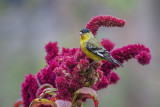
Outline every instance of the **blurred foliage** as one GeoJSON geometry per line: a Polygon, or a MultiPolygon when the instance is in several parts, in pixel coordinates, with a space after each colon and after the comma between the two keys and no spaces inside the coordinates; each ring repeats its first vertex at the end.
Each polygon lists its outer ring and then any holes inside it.
{"type": "Polygon", "coordinates": [[[132,10],[132,8],[136,8],[135,7],[136,0],[102,0],[102,4],[103,3],[107,4],[111,6],[115,9],[117,9],[117,11],[120,10],[118,11],[123,11],[128,12],[132,10]]]}

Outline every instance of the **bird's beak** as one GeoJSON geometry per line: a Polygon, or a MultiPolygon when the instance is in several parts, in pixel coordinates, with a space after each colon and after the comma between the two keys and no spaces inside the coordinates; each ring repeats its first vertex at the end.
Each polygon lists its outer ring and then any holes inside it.
{"type": "Polygon", "coordinates": [[[82,32],[80,32],[79,35],[82,36],[82,32]]]}

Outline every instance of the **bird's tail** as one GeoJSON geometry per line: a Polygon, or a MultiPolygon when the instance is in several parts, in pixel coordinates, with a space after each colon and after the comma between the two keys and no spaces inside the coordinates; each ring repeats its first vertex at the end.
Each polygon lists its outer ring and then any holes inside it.
{"type": "Polygon", "coordinates": [[[111,56],[108,58],[107,59],[108,61],[114,64],[118,64],[119,66],[124,67],[122,64],[111,56]]]}

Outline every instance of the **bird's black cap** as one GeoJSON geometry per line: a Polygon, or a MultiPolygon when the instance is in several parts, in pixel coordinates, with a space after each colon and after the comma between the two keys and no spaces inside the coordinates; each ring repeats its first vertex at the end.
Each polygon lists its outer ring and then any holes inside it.
{"type": "Polygon", "coordinates": [[[85,33],[89,33],[90,31],[91,30],[84,28],[86,29],[83,29],[79,32],[85,33]]]}

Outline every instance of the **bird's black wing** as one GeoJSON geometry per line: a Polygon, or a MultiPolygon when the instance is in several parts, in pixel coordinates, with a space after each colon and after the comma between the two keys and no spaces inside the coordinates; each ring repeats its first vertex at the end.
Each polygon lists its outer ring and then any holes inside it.
{"type": "Polygon", "coordinates": [[[105,59],[110,62],[114,64],[119,64],[117,65],[123,66],[121,63],[116,60],[111,56],[110,52],[107,51],[104,47],[100,45],[96,45],[91,42],[87,42],[86,47],[88,50],[98,56],[100,56],[100,57],[105,59]]]}
{"type": "Polygon", "coordinates": [[[94,46],[96,45],[89,42],[87,42],[86,47],[89,51],[105,59],[105,57],[110,57],[110,53],[103,47],[98,46],[94,46]]]}

